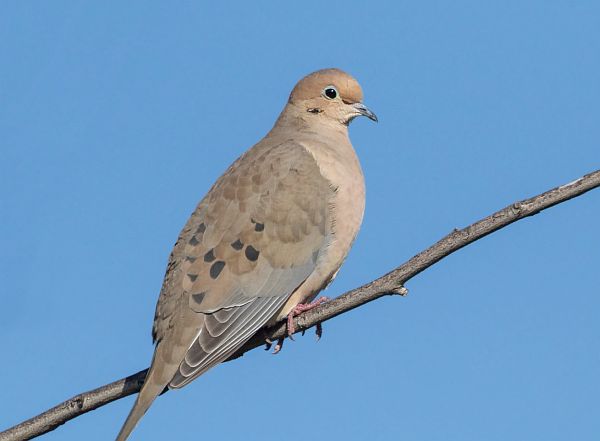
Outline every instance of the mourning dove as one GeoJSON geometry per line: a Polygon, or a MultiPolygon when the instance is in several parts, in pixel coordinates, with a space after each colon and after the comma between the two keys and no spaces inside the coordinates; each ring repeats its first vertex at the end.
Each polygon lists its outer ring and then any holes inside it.
{"type": "Polygon", "coordinates": [[[291,92],[287,104],[270,132],[258,143],[236,160],[216,182],[198,205],[183,229],[170,256],[154,319],[153,338],[156,346],[152,362],[144,384],[130,413],[116,440],[124,441],[158,395],[166,388],[182,388],[212,367],[227,359],[260,329],[297,313],[332,281],[348,253],[362,222],[365,200],[364,179],[358,159],[349,139],[348,124],[360,114],[377,122],[376,116],[362,103],[363,91],[355,79],[339,69],[325,69],[313,73],[300,80],[291,92]]]}

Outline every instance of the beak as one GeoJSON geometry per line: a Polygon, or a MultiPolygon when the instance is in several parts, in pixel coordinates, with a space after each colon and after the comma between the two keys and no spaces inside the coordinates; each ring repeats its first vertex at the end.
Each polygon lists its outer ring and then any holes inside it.
{"type": "Polygon", "coordinates": [[[359,103],[352,104],[352,107],[361,115],[365,116],[371,120],[378,123],[378,119],[376,115],[367,107],[363,104],[359,102],[359,103]]]}

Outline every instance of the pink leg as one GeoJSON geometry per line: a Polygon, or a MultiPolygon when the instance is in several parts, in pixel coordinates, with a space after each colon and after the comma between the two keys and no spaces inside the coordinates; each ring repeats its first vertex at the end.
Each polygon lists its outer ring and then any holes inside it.
{"type": "MultiPolygon", "coordinates": [[[[294,340],[292,336],[295,332],[294,317],[306,311],[313,309],[323,303],[329,300],[327,297],[320,297],[320,298],[308,304],[299,304],[294,307],[287,317],[287,333],[290,339],[294,340]]],[[[317,326],[317,335],[319,339],[322,333],[322,328],[319,323],[317,326]]]]}

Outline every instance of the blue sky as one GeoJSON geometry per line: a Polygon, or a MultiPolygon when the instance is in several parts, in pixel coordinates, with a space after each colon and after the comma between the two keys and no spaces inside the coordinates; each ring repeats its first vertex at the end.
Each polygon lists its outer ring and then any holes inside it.
{"type": "MultiPolygon", "coordinates": [[[[367,184],[367,207],[363,227],[347,262],[327,294],[334,296],[384,274],[456,227],[462,227],[510,203],[567,182],[600,167],[600,3],[590,1],[424,2],[240,2],[229,6],[196,2],[14,2],[4,4],[0,16],[0,205],[2,343],[0,425],[4,429],[63,400],[147,367],[152,353],[149,330],[169,251],[193,207],[232,160],[268,132],[297,79],[316,69],[334,66],[350,71],[362,84],[366,102],[381,119],[377,126],[364,118],[351,125],[351,136],[362,162],[367,184]]],[[[279,357],[258,350],[215,369],[183,389],[160,397],[132,436],[131,440],[261,439],[434,440],[592,440],[600,434],[600,324],[599,320],[600,194],[600,189],[509,227],[462,250],[410,281],[408,298],[385,298],[326,323],[324,338],[315,344],[312,334],[286,345],[279,357]]],[[[107,440],[115,436],[132,404],[132,396],[75,419],[44,437],[49,440],[107,440]]]]}

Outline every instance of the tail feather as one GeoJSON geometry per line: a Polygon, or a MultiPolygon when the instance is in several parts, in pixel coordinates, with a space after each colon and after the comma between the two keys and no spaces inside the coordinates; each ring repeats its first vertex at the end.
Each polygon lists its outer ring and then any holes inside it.
{"type": "Polygon", "coordinates": [[[134,405],[130,412],[115,441],[126,441],[129,436],[151,405],[158,395],[160,395],[172,378],[177,366],[171,366],[171,369],[164,369],[165,365],[157,370],[153,359],[152,366],[149,371],[144,383],[137,397],[134,405]]]}

